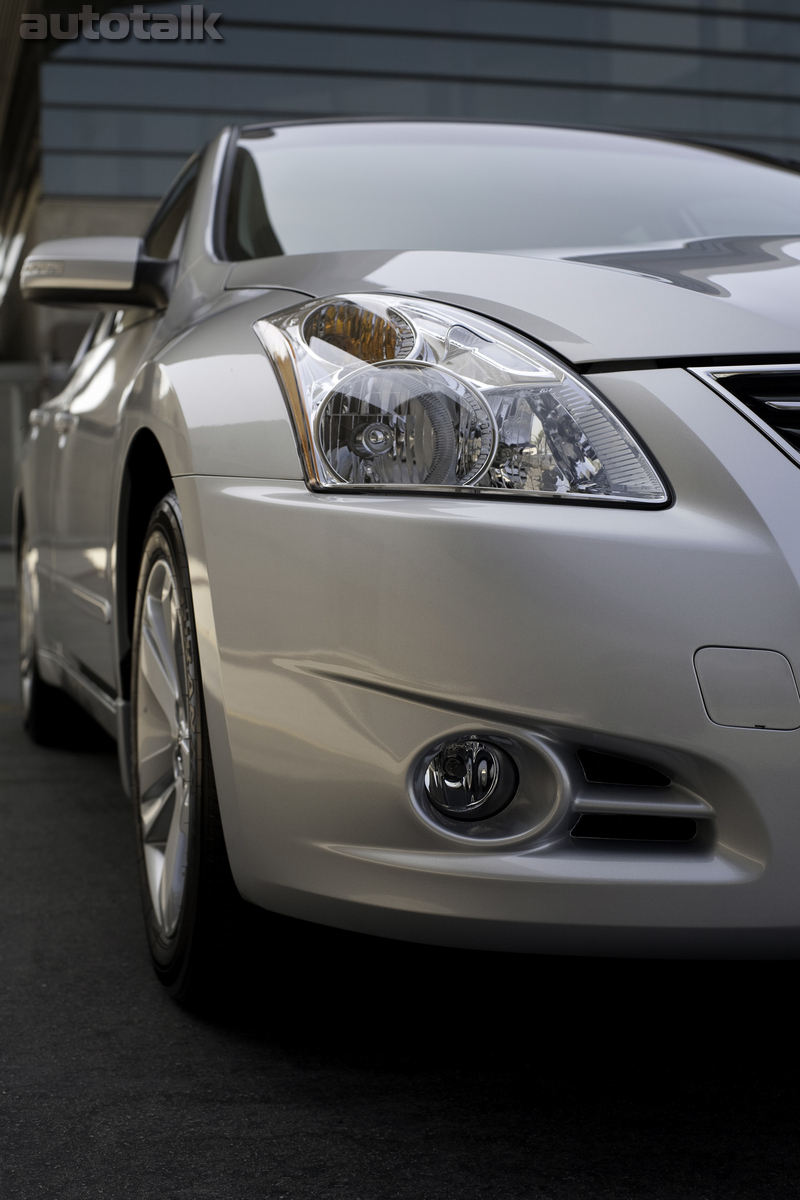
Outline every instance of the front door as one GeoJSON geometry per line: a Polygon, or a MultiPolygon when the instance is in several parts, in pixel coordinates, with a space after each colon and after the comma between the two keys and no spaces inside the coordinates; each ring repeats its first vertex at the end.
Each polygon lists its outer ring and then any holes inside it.
{"type": "Polygon", "coordinates": [[[35,408],[30,414],[30,441],[25,454],[29,458],[31,486],[25,496],[26,569],[29,574],[32,607],[37,614],[36,640],[40,649],[54,648],[57,641],[57,634],[54,628],[54,598],[52,577],[53,557],[53,490],[58,434],[53,421],[60,410],[60,397],[42,406],[35,408]]]}
{"type": "Polygon", "coordinates": [[[60,643],[67,661],[108,694],[117,695],[117,671],[113,622],[112,554],[115,538],[114,482],[119,411],[127,387],[141,361],[153,331],[154,319],[132,311],[119,315],[82,362],[68,404],[57,420],[61,427],[57,443],[54,500],[54,586],[60,643]]]}

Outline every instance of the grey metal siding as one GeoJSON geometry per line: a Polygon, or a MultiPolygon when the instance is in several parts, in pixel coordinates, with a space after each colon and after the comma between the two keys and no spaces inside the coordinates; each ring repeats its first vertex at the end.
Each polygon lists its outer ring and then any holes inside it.
{"type": "MultiPolygon", "coordinates": [[[[44,193],[52,195],[157,196],[163,191],[184,158],[223,123],[298,116],[369,115],[439,116],[623,127],[712,140],[800,158],[800,12],[796,0],[731,0],[720,5],[576,0],[553,4],[534,0],[407,0],[400,6],[355,0],[296,0],[290,9],[279,0],[218,0],[222,42],[73,41],[61,45],[42,69],[44,193]]],[[[151,11],[179,11],[179,4],[151,5],[151,11]]]]}

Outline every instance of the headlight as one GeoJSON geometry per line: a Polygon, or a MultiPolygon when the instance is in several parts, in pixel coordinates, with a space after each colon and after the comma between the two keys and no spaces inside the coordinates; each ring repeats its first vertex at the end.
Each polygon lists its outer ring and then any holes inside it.
{"type": "Polygon", "coordinates": [[[254,326],[275,366],[291,412],[309,483],[320,488],[465,490],[477,494],[601,499],[651,505],[666,503],[668,494],[649,458],[605,401],[587,384],[533,344],[489,321],[442,304],[393,296],[352,295],[304,303],[254,326]]]}

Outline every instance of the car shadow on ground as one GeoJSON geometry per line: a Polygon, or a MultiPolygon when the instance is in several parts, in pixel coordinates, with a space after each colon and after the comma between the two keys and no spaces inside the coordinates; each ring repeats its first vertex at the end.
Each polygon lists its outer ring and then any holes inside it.
{"type": "Polygon", "coordinates": [[[181,1009],[162,992],[149,967],[138,902],[132,813],[118,783],[114,743],[94,727],[64,727],[61,747],[34,747],[20,730],[12,609],[0,612],[0,915],[2,1092],[0,1096],[0,1191],[14,1198],[108,1196],[244,1200],[604,1200],[795,1200],[799,1172],[800,1064],[797,1027],[798,966],[792,962],[640,961],[483,953],[404,943],[316,926],[245,907],[226,944],[225,961],[203,1003],[181,1009]]]}
{"type": "Polygon", "coordinates": [[[471,1195],[589,1197],[774,1197],[792,1194],[798,1166],[798,1045],[796,1011],[798,969],[796,963],[558,958],[457,950],[395,942],[315,926],[254,911],[249,914],[249,952],[212,1000],[195,1010],[196,1019],[233,1034],[254,1056],[277,1047],[295,1066],[324,1073],[333,1093],[343,1087],[344,1112],[356,1085],[388,1131],[399,1119],[417,1123],[422,1162],[433,1156],[438,1170],[473,1171],[471,1195]]]}

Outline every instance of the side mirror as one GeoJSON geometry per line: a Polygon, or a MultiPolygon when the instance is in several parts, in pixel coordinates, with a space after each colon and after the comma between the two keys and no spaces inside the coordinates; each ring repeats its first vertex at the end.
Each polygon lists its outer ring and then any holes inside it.
{"type": "Polygon", "coordinates": [[[45,242],[36,247],[23,263],[20,280],[23,299],[50,305],[110,308],[141,307],[161,310],[167,306],[178,263],[146,257],[142,239],[133,237],[87,237],[45,242]]]}

